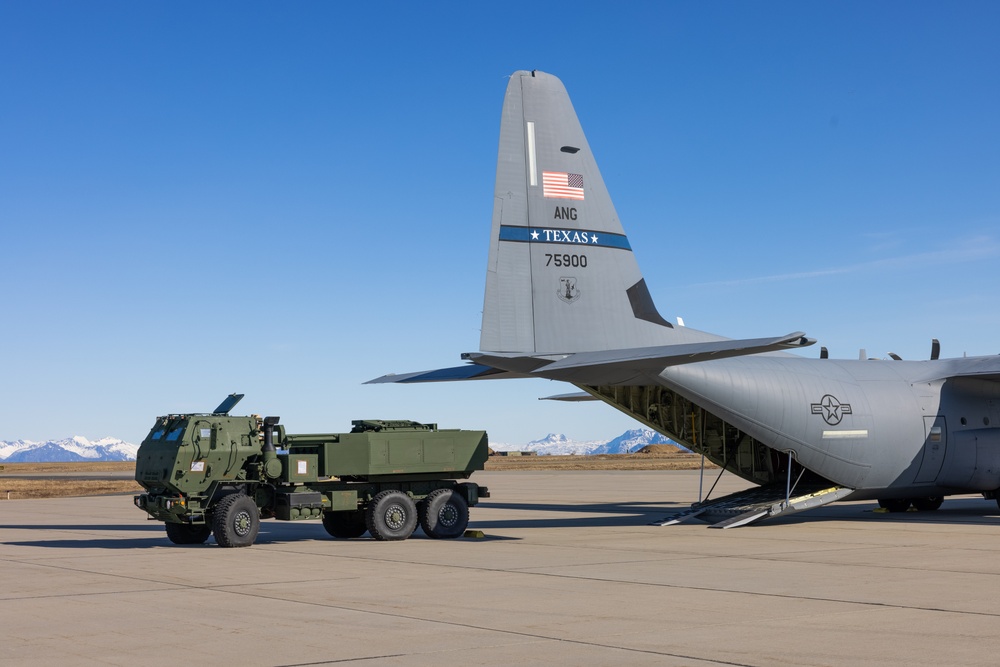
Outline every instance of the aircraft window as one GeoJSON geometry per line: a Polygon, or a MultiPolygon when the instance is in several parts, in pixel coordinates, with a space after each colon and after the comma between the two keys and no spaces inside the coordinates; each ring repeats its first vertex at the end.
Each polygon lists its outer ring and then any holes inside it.
{"type": "Polygon", "coordinates": [[[573,154],[577,153],[580,149],[578,147],[568,146],[564,146],[560,148],[561,152],[563,152],[573,154]]]}
{"type": "Polygon", "coordinates": [[[960,420],[961,425],[963,425],[963,426],[967,425],[967,419],[964,417],[963,416],[960,420]]]}

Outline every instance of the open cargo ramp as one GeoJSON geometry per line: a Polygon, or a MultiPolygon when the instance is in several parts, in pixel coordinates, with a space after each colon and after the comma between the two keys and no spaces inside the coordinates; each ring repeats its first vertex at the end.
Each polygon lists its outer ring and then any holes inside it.
{"type": "Polygon", "coordinates": [[[842,499],[855,490],[847,487],[833,486],[828,482],[795,489],[791,494],[785,484],[771,484],[738,492],[713,500],[695,504],[689,509],[667,517],[652,524],[661,526],[672,525],[694,518],[710,523],[712,528],[732,528],[750,524],[781,515],[786,515],[818,507],[842,499]]]}

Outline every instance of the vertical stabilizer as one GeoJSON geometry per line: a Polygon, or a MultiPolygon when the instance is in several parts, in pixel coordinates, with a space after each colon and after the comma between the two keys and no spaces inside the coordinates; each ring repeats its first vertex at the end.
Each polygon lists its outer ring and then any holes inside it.
{"type": "Polygon", "coordinates": [[[555,354],[661,345],[676,341],[675,329],[661,317],[653,303],[566,90],[558,77],[536,71],[517,71],[510,79],[503,106],[491,238],[480,350],[505,353],[555,354]]]}

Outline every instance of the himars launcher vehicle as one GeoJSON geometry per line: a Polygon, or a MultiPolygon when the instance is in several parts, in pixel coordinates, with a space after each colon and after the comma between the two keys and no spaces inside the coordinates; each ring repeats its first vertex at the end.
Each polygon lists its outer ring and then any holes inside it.
{"type": "Polygon", "coordinates": [[[411,382],[534,377],[570,382],[585,392],[553,398],[603,401],[703,455],[723,468],[761,486],[755,491],[697,505],[689,512],[725,528],[838,500],[876,499],[891,511],[938,508],[944,495],[977,492],[994,499],[1000,489],[1000,356],[937,359],[936,345],[930,361],[807,358],[786,352],[814,344],[802,333],[738,341],[669,323],[658,313],[565,89],[557,77],[538,71],[518,71],[510,79],[503,106],[479,352],[463,354],[468,365],[434,371],[383,376],[371,382],[411,382]]]}
{"type": "Polygon", "coordinates": [[[202,544],[214,533],[216,542],[223,547],[251,546],[257,537],[261,517],[283,520],[320,519],[329,535],[339,538],[361,537],[367,530],[377,540],[407,539],[418,525],[431,538],[454,538],[463,535],[468,523],[469,508],[490,495],[487,489],[471,482],[458,482],[484,466],[488,453],[487,435],[482,431],[437,429],[436,425],[405,421],[356,420],[350,433],[286,434],[277,417],[229,416],[229,412],[243,396],[234,393],[212,413],[160,416],[137,452],[136,479],[147,491],[135,497],[134,504],[165,524],[168,538],[176,544],[202,544]]]}

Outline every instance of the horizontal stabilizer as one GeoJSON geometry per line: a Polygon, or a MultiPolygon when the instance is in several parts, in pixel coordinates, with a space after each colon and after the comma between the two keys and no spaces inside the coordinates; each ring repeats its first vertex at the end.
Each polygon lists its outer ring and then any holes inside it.
{"type": "Polygon", "coordinates": [[[467,364],[462,366],[426,371],[397,374],[388,374],[368,381],[363,384],[398,383],[417,383],[510,378],[517,377],[531,377],[524,374],[514,373],[477,364],[467,364]]]}
{"type": "Polygon", "coordinates": [[[539,400],[551,400],[569,402],[573,402],[596,401],[601,400],[585,392],[576,392],[572,393],[562,394],[539,398],[539,400]]]}
{"type": "Polygon", "coordinates": [[[799,331],[785,336],[770,338],[710,341],[640,348],[575,353],[546,365],[534,371],[533,375],[580,384],[615,384],[646,375],[658,375],[666,367],[738,356],[783,350],[808,346],[816,342],[799,331]]]}
{"type": "MultiPolygon", "coordinates": [[[[623,384],[635,378],[659,374],[665,367],[711,360],[808,346],[816,342],[797,332],[782,337],[738,340],[720,340],[650,347],[575,353],[567,355],[511,355],[483,353],[463,353],[462,358],[472,362],[462,366],[401,374],[388,374],[365,383],[418,383],[452,381],[541,377],[580,384],[623,384]]],[[[585,398],[553,398],[553,400],[589,400],[585,398]]]]}

